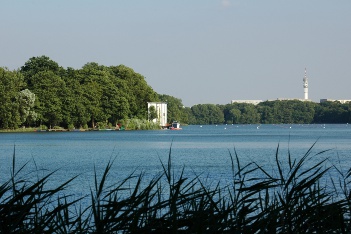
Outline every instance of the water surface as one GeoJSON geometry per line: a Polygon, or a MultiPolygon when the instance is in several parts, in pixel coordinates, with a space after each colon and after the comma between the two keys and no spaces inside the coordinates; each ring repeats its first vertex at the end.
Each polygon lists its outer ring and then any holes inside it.
{"type": "Polygon", "coordinates": [[[324,154],[313,157],[307,166],[311,165],[325,158],[329,158],[329,162],[340,166],[343,170],[347,170],[351,165],[351,128],[348,124],[334,125],[225,125],[183,126],[183,130],[173,131],[169,130],[149,131],[103,131],[81,132],[44,132],[22,133],[0,133],[0,177],[1,183],[10,176],[12,165],[12,157],[15,146],[16,163],[17,168],[29,162],[22,174],[43,175],[58,169],[50,181],[54,186],[79,174],[79,177],[72,183],[71,191],[79,196],[88,194],[94,178],[94,168],[100,176],[110,160],[115,160],[111,171],[110,180],[114,181],[121,180],[134,171],[138,173],[145,172],[146,179],[151,178],[162,171],[161,161],[166,164],[171,150],[173,168],[177,171],[185,167],[187,176],[201,175],[214,181],[230,181],[232,177],[231,162],[230,155],[238,154],[242,165],[254,161],[268,169],[275,167],[275,156],[278,145],[281,160],[286,162],[288,150],[294,158],[302,157],[315,142],[316,144],[312,150],[312,155],[324,150],[332,149],[324,154]]]}

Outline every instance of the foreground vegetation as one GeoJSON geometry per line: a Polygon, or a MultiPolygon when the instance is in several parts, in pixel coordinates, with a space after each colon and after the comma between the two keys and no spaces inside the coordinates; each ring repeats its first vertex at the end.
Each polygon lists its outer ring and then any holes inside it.
{"type": "Polygon", "coordinates": [[[16,169],[14,153],[11,178],[0,186],[0,233],[7,233],[350,233],[351,195],[350,184],[351,170],[344,172],[333,165],[328,165],[327,159],[319,161],[312,167],[304,167],[306,162],[327,152],[312,153],[313,145],[300,159],[294,159],[289,153],[283,160],[279,155],[279,145],[276,150],[275,171],[267,170],[261,165],[252,162],[247,165],[241,165],[238,155],[229,153],[232,160],[232,182],[227,185],[208,183],[200,177],[186,178],[183,171],[175,172],[172,166],[170,148],[168,163],[162,163],[163,169],[162,173],[147,181],[143,177],[143,172],[139,175],[133,174],[112,185],[107,185],[108,178],[113,162],[108,163],[100,180],[95,171],[94,187],[91,191],[90,197],[91,203],[84,209],[79,202],[84,198],[73,199],[65,189],[75,178],[71,179],[54,189],[46,187],[46,183],[54,176],[54,172],[33,180],[27,179],[26,175],[22,175],[26,165],[16,169]],[[328,176],[332,169],[338,176],[328,176]]]}
{"type": "Polygon", "coordinates": [[[263,102],[257,105],[236,103],[224,105],[206,104],[200,104],[189,107],[184,107],[182,100],[169,95],[156,93],[147,83],[145,77],[125,65],[111,66],[106,66],[95,63],[87,63],[81,69],[64,68],[46,56],[30,58],[19,70],[11,71],[0,67],[0,129],[15,129],[25,127],[32,127],[45,126],[50,129],[57,127],[68,129],[74,129],[101,128],[101,126],[114,126],[131,119],[146,120],[150,119],[150,112],[147,108],[147,102],[161,101],[168,103],[168,122],[178,121],[182,124],[248,124],[261,123],[265,124],[294,123],[308,124],[313,123],[351,123],[351,103],[342,104],[338,102],[317,103],[294,100],[281,100],[263,102]]]}

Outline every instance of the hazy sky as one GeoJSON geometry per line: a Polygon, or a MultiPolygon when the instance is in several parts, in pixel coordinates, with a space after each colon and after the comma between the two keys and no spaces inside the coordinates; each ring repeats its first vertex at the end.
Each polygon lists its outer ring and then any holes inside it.
{"type": "Polygon", "coordinates": [[[0,9],[0,67],[7,67],[11,70],[19,68],[31,57],[46,55],[63,67],[81,68],[85,63],[94,62],[107,66],[123,64],[144,76],[147,82],[157,93],[170,95],[182,99],[184,105],[189,107],[196,104],[227,104],[233,99],[252,99],[303,98],[303,80],[305,66],[309,80],[309,98],[319,102],[320,98],[343,99],[351,99],[351,0],[345,0],[186,0],[64,0],[1,0],[0,9]]]}

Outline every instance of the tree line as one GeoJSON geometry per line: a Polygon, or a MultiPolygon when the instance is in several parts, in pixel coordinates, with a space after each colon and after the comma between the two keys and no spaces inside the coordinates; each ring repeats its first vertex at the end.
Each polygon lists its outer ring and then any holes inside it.
{"type": "Polygon", "coordinates": [[[147,102],[158,101],[168,102],[168,122],[179,121],[183,124],[244,124],[261,123],[265,124],[280,123],[346,123],[351,122],[351,103],[343,104],[337,102],[328,102],[322,103],[304,102],[296,100],[276,101],[266,101],[257,105],[241,103],[236,103],[224,105],[206,104],[200,104],[185,108],[181,99],[165,94],[158,94],[147,83],[144,77],[125,65],[111,66],[104,66],[93,62],[85,64],[82,68],[76,69],[69,67],[65,69],[47,56],[31,57],[21,68],[13,71],[0,67],[0,129],[15,129],[21,127],[34,127],[43,126],[47,128],[59,127],[68,128],[94,128],[104,126],[114,126],[132,119],[148,120],[147,102]]]}
{"type": "Polygon", "coordinates": [[[302,124],[325,123],[351,123],[351,102],[343,104],[337,101],[332,102],[330,101],[319,103],[295,100],[276,100],[262,102],[257,105],[245,103],[235,103],[223,105],[205,104],[201,104],[193,106],[188,110],[189,115],[188,118],[190,124],[302,124]]]}
{"type": "Polygon", "coordinates": [[[147,111],[145,106],[148,101],[158,101],[158,95],[147,83],[142,75],[123,65],[106,67],[95,63],[87,63],[81,69],[63,68],[46,56],[30,58],[19,70],[11,71],[5,68],[0,68],[0,93],[1,97],[0,110],[0,128],[17,128],[21,126],[35,126],[44,125],[50,128],[54,126],[81,128],[86,127],[95,127],[99,124],[116,124],[120,121],[129,118],[145,119],[147,111]]]}

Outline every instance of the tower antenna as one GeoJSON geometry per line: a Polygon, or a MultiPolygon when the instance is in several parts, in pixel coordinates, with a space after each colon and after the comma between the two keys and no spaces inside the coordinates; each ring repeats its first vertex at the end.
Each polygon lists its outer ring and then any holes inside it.
{"type": "Polygon", "coordinates": [[[307,100],[308,98],[308,81],[307,74],[307,70],[305,67],[305,74],[303,79],[304,95],[304,99],[307,100]]]}

